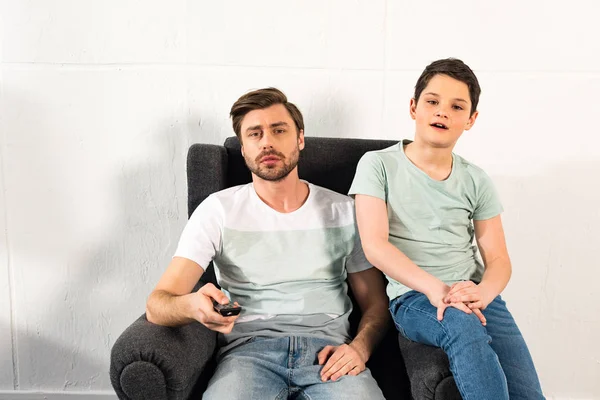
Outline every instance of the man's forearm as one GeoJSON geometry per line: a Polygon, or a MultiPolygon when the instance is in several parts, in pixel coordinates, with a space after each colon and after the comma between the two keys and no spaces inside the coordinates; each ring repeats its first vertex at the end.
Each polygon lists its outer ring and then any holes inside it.
{"type": "Polygon", "coordinates": [[[184,325],[195,320],[191,317],[189,296],[194,294],[176,295],[160,290],[155,290],[149,297],[146,307],[146,316],[149,321],[158,325],[171,326],[177,326],[184,325]]]}
{"type": "Polygon", "coordinates": [[[386,306],[382,307],[374,306],[370,309],[365,311],[360,321],[356,336],[355,337],[351,344],[364,358],[365,363],[369,359],[372,353],[387,331],[389,324],[390,316],[386,306]]]}

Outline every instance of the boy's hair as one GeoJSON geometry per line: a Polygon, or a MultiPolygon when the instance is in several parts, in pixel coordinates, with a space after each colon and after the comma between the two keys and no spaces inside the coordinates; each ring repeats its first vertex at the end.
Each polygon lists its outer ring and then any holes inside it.
{"type": "Polygon", "coordinates": [[[462,82],[468,86],[471,103],[471,107],[470,116],[476,111],[481,91],[477,78],[471,69],[461,60],[454,58],[448,58],[435,61],[428,65],[423,72],[416,83],[414,96],[415,102],[418,102],[420,95],[434,76],[442,74],[462,82]]]}
{"type": "Polygon", "coordinates": [[[253,110],[264,109],[277,104],[281,104],[286,108],[295,124],[299,136],[300,130],[304,130],[303,116],[297,107],[292,103],[288,101],[284,93],[275,88],[271,87],[253,91],[245,94],[238,99],[233,105],[230,112],[230,116],[232,120],[233,129],[241,144],[242,141],[241,136],[241,127],[242,121],[246,114],[253,110]]]}

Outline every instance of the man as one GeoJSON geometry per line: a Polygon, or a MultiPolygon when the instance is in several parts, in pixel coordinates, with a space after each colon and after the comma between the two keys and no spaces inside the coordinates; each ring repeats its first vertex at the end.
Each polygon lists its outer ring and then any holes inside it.
{"type": "Polygon", "coordinates": [[[172,261],[147,302],[147,317],[150,322],[172,326],[197,320],[208,328],[221,333],[217,368],[204,396],[209,399],[281,399],[294,398],[327,399],[384,399],[365,364],[387,327],[389,316],[381,274],[366,261],[357,232],[351,198],[300,180],[297,167],[300,152],[304,147],[304,123],[300,112],[278,89],[270,88],[251,92],[241,97],[231,108],[233,128],[240,141],[245,162],[252,173],[252,183],[231,188],[212,194],[194,211],[183,233],[172,261]],[[348,317],[353,306],[347,295],[346,277],[363,314],[356,337],[350,341],[348,317]],[[209,283],[194,293],[190,293],[207,266],[212,260],[221,290],[209,283]],[[241,315],[225,317],[214,311],[213,301],[222,304],[231,303],[242,307],[241,315]]]}

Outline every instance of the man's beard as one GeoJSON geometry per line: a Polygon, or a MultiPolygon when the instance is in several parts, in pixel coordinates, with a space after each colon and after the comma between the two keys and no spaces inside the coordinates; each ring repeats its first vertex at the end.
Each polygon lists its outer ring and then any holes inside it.
{"type": "Polygon", "coordinates": [[[246,156],[244,154],[244,159],[247,166],[251,172],[260,178],[267,181],[277,182],[282,180],[290,174],[298,164],[299,156],[299,149],[298,147],[290,154],[289,159],[282,154],[274,150],[261,152],[255,160],[251,160],[246,156]],[[277,156],[283,164],[283,166],[279,167],[279,160],[274,166],[266,166],[261,164],[260,160],[267,156],[277,156]]]}

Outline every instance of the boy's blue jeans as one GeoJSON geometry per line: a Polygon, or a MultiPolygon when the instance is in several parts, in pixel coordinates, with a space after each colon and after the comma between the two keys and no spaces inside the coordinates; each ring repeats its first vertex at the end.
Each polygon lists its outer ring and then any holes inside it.
{"type": "Polygon", "coordinates": [[[354,399],[367,399],[384,400],[383,394],[368,369],[356,376],[344,376],[335,381],[321,382],[320,375],[322,366],[318,364],[317,353],[328,345],[340,345],[329,340],[305,337],[263,337],[257,336],[226,352],[218,358],[217,368],[202,399],[241,399],[279,400],[288,399],[308,400],[331,399],[347,400],[354,399]]]}
{"type": "Polygon", "coordinates": [[[390,301],[390,311],[399,332],[407,339],[421,343],[442,348],[448,356],[451,370],[458,388],[464,400],[544,399],[536,371],[526,344],[512,316],[500,296],[496,297],[483,312],[488,324],[484,327],[474,314],[469,314],[452,307],[446,308],[442,322],[437,320],[437,309],[433,307],[425,295],[416,291],[411,291],[390,301]]]}

